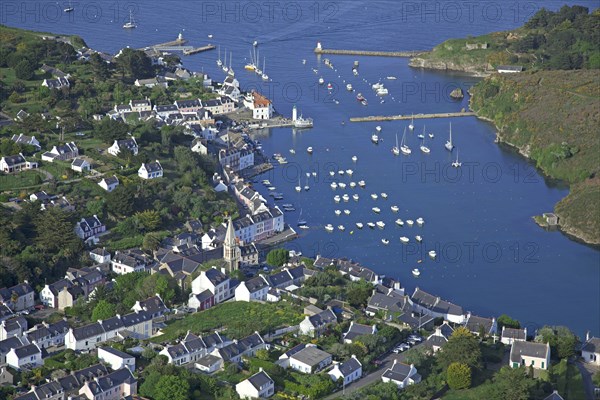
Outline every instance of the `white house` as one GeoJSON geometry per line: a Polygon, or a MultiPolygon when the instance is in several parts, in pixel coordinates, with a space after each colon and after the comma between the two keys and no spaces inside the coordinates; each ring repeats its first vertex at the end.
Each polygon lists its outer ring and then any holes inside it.
{"type": "Polygon", "coordinates": [[[582,357],[585,363],[590,363],[594,364],[600,367],[600,338],[592,337],[591,338],[588,332],[586,336],[586,341],[582,348],[582,357]]]}
{"type": "Polygon", "coordinates": [[[100,361],[104,362],[109,364],[112,370],[118,370],[122,368],[126,368],[133,372],[135,371],[135,357],[111,347],[99,347],[97,355],[100,361]]]}
{"type": "Polygon", "coordinates": [[[465,320],[465,316],[462,307],[461,307],[450,302],[442,299],[440,297],[434,296],[422,290],[418,287],[416,287],[412,295],[409,299],[410,304],[412,304],[415,311],[435,317],[439,317],[451,322],[459,324],[463,324],[465,320]]]}
{"type": "Polygon", "coordinates": [[[0,288],[0,303],[4,304],[14,312],[33,309],[35,304],[34,297],[35,292],[28,282],[24,280],[24,282],[8,288],[0,288]]]}
{"type": "Polygon", "coordinates": [[[262,120],[267,120],[273,117],[273,109],[272,102],[264,96],[254,90],[248,97],[244,99],[244,105],[253,112],[253,119],[262,120]]]}
{"type": "Polygon", "coordinates": [[[60,160],[64,161],[78,157],[79,151],[77,147],[74,142],[70,142],[63,145],[55,146],[48,152],[43,153],[41,157],[43,161],[53,162],[55,160],[60,160]]]}
{"type": "Polygon", "coordinates": [[[242,281],[235,290],[235,301],[266,301],[268,290],[269,292],[270,287],[268,283],[262,275],[260,275],[247,281],[242,281]]]}
{"type": "MultiPolygon", "coordinates": [[[[222,348],[232,343],[230,339],[216,332],[212,334],[204,336],[196,336],[188,331],[185,337],[178,343],[174,345],[167,345],[159,354],[166,356],[168,360],[168,363],[179,366],[193,362],[197,362],[213,352],[214,350],[222,348]]],[[[216,363],[208,361],[206,368],[209,369],[216,363]]]]}
{"type": "Polygon", "coordinates": [[[90,172],[91,168],[91,164],[86,160],[82,158],[74,158],[71,164],[71,169],[77,172],[81,172],[82,173],[86,171],[90,172]]]}
{"type": "Polygon", "coordinates": [[[38,366],[43,365],[42,354],[40,348],[35,344],[29,344],[16,348],[12,348],[6,355],[6,364],[19,371],[22,369],[31,369],[38,366]]]}
{"type": "Polygon", "coordinates": [[[192,281],[192,294],[199,294],[206,290],[211,291],[214,295],[216,304],[220,303],[232,297],[234,294],[230,288],[230,282],[229,278],[215,267],[214,267],[206,271],[202,271],[198,277],[192,281]]]}
{"type": "Polygon", "coordinates": [[[0,341],[5,340],[10,337],[16,336],[21,337],[28,328],[28,324],[26,318],[19,316],[14,318],[3,320],[0,324],[0,341]]]}
{"type": "Polygon", "coordinates": [[[29,161],[21,154],[10,156],[4,156],[0,158],[0,172],[11,173],[18,172],[26,170],[34,169],[38,168],[38,163],[34,161],[29,161]]]}
{"type": "Polygon", "coordinates": [[[116,188],[119,184],[119,182],[118,178],[114,175],[111,177],[104,178],[97,184],[101,187],[107,192],[111,192],[116,189],[116,188]]]}
{"type": "Polygon", "coordinates": [[[388,382],[392,382],[396,384],[400,390],[410,385],[421,382],[421,377],[418,373],[414,365],[408,365],[394,360],[392,367],[388,368],[382,376],[382,381],[387,383],[388,382]]]}
{"type": "Polygon", "coordinates": [[[320,313],[310,316],[306,316],[304,320],[299,324],[299,333],[303,335],[307,335],[313,337],[317,337],[321,335],[326,329],[333,325],[337,324],[337,318],[334,312],[329,308],[320,313]]]}
{"type": "Polygon", "coordinates": [[[338,382],[341,378],[344,386],[349,384],[361,378],[362,374],[362,365],[355,355],[352,355],[352,357],[346,361],[342,363],[337,363],[328,373],[334,382],[338,382]]]}
{"type": "Polygon", "coordinates": [[[521,366],[527,367],[531,366],[535,369],[547,370],[549,368],[550,360],[550,353],[551,353],[549,344],[521,341],[514,341],[511,347],[509,365],[513,368],[517,368],[521,366]]]}
{"type": "Polygon", "coordinates": [[[66,348],[76,351],[88,351],[93,349],[105,341],[118,337],[123,331],[127,331],[127,335],[139,339],[148,339],[152,334],[152,315],[144,311],[131,313],[123,316],[118,315],[114,317],[76,328],[70,328],[65,337],[65,344],[66,348]]]}
{"type": "Polygon", "coordinates": [[[269,375],[260,368],[260,371],[252,376],[236,385],[236,391],[241,399],[262,399],[271,397],[274,393],[274,381],[269,376],[269,375]]]}
{"type": "Polygon", "coordinates": [[[265,342],[261,335],[257,332],[238,341],[234,341],[224,347],[215,349],[211,354],[220,358],[225,362],[239,363],[242,359],[242,357],[251,357],[255,355],[257,351],[264,349],[268,350],[271,346],[265,342]]]}
{"type": "Polygon", "coordinates": [[[107,149],[107,152],[112,155],[117,156],[123,151],[128,151],[135,156],[138,154],[139,148],[135,138],[131,137],[123,140],[115,140],[112,146],[107,149]]]}
{"type": "Polygon", "coordinates": [[[197,360],[194,365],[197,369],[203,372],[210,374],[219,370],[223,367],[223,360],[219,357],[215,356],[211,354],[209,354],[197,360]]]}
{"type": "Polygon", "coordinates": [[[135,272],[145,272],[152,262],[152,258],[146,255],[140,250],[132,249],[134,250],[116,251],[110,262],[111,264],[111,270],[117,274],[122,275],[135,272]]]}
{"type": "Polygon", "coordinates": [[[356,337],[364,335],[374,335],[377,331],[376,325],[368,325],[358,324],[352,321],[348,330],[348,331],[343,334],[343,339],[344,343],[351,343],[356,337]]]}
{"type": "Polygon", "coordinates": [[[79,395],[84,395],[90,400],[119,400],[123,398],[128,398],[133,395],[137,395],[137,381],[130,370],[126,368],[122,368],[107,375],[86,381],[79,391],[79,395]]]}
{"type": "Polygon", "coordinates": [[[304,348],[293,354],[289,358],[289,367],[297,371],[310,374],[318,371],[326,367],[332,363],[332,358],[331,354],[319,349],[314,345],[306,345],[304,348]]]}
{"type": "Polygon", "coordinates": [[[111,258],[111,253],[104,248],[97,248],[89,252],[89,254],[91,259],[97,263],[99,264],[106,263],[110,262],[111,258]]]}
{"type": "Polygon", "coordinates": [[[91,237],[97,236],[97,235],[106,231],[106,226],[102,223],[101,223],[96,215],[91,216],[93,217],[83,218],[76,224],[75,231],[76,235],[81,239],[86,240],[91,237]]]}
{"type": "Polygon", "coordinates": [[[497,322],[495,318],[486,318],[473,315],[468,311],[464,325],[472,333],[479,336],[482,331],[486,335],[492,336],[497,334],[497,322]]]}
{"type": "Polygon", "coordinates": [[[12,141],[18,144],[30,145],[33,146],[38,150],[42,149],[41,148],[39,141],[34,137],[36,136],[30,136],[24,135],[22,132],[18,135],[14,134],[11,138],[12,141]]]}
{"type": "Polygon", "coordinates": [[[143,179],[152,179],[159,178],[163,176],[163,169],[159,161],[157,160],[154,162],[147,163],[142,163],[142,164],[138,171],[138,176],[143,179]]]}
{"type": "Polygon", "coordinates": [[[501,343],[508,345],[512,345],[516,341],[527,341],[527,328],[520,329],[510,328],[503,326],[501,334],[501,343]]]}
{"type": "Polygon", "coordinates": [[[72,287],[72,282],[67,279],[62,279],[50,284],[45,284],[44,288],[40,291],[39,296],[40,300],[46,307],[51,308],[58,308],[58,298],[59,294],[65,287],[68,288],[72,287]]]}

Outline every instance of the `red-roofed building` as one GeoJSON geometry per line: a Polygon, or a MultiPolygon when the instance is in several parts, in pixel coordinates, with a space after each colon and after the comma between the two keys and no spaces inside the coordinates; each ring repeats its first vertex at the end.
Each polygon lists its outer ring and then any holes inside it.
{"type": "Polygon", "coordinates": [[[248,98],[244,100],[244,104],[253,111],[253,119],[257,119],[262,120],[271,118],[273,114],[273,109],[272,102],[264,96],[257,92],[253,91],[248,98]]]}

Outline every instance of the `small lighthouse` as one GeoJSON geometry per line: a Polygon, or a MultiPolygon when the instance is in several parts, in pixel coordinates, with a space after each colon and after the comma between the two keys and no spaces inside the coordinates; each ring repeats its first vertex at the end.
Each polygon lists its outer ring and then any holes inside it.
{"type": "Polygon", "coordinates": [[[320,53],[322,50],[322,45],[320,41],[319,42],[318,40],[317,45],[315,49],[315,52],[320,53]]]}
{"type": "Polygon", "coordinates": [[[294,123],[297,119],[297,109],[296,105],[293,106],[292,115],[292,121],[294,121],[294,123]]]}

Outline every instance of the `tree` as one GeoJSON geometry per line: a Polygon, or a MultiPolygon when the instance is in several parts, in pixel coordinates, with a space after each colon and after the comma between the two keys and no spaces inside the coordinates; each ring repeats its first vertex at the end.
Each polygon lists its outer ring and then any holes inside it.
{"type": "Polygon", "coordinates": [[[348,285],[346,294],[346,298],[350,305],[354,307],[359,308],[366,305],[373,291],[373,287],[372,284],[364,280],[361,280],[356,282],[352,282],[348,285]]]}
{"type": "Polygon", "coordinates": [[[535,339],[536,342],[547,343],[551,346],[551,354],[559,359],[568,358],[574,355],[578,340],[576,336],[566,327],[562,326],[550,327],[552,326],[545,326],[538,331],[538,335],[535,339]]]}
{"type": "Polygon", "coordinates": [[[146,211],[136,213],[135,215],[139,222],[142,226],[145,231],[152,231],[156,229],[160,226],[161,222],[161,216],[157,211],[153,210],[144,210],[146,211]]]}
{"type": "Polygon", "coordinates": [[[464,364],[472,368],[479,368],[481,361],[481,352],[478,339],[465,328],[463,327],[458,327],[452,334],[448,341],[440,351],[438,357],[438,364],[445,369],[449,367],[449,365],[456,362],[464,364]]]}
{"type": "Polygon", "coordinates": [[[284,249],[275,249],[270,251],[267,255],[267,259],[266,259],[268,264],[274,266],[279,267],[286,263],[289,259],[289,254],[288,250],[284,249]]]}
{"type": "Polygon", "coordinates": [[[447,383],[451,389],[455,390],[466,389],[471,386],[471,369],[468,365],[460,363],[455,362],[455,363],[450,364],[446,372],[447,383]]]}
{"type": "Polygon", "coordinates": [[[593,377],[593,381],[596,386],[600,387],[600,371],[599,371],[595,373],[593,377]]]}
{"type": "Polygon", "coordinates": [[[106,195],[106,205],[108,210],[119,215],[124,216],[130,216],[133,212],[134,206],[134,202],[135,188],[131,185],[119,185],[116,189],[106,195]]]}
{"type": "Polygon", "coordinates": [[[94,308],[92,312],[92,321],[104,320],[113,317],[116,313],[114,304],[109,302],[105,300],[100,300],[94,308]]]}
{"type": "Polygon", "coordinates": [[[142,246],[144,250],[154,251],[154,250],[158,249],[159,246],[161,241],[160,235],[156,233],[152,232],[148,233],[144,236],[144,237],[142,246]]]}
{"type": "Polygon", "coordinates": [[[504,366],[495,376],[493,384],[490,387],[484,398],[491,400],[526,400],[530,398],[530,392],[535,384],[535,382],[526,376],[523,369],[519,368],[514,369],[506,366],[504,366]]]}
{"type": "Polygon", "coordinates": [[[33,62],[26,59],[24,59],[16,65],[15,70],[15,76],[19,79],[25,80],[29,80],[33,79],[35,72],[36,67],[33,62]]]}
{"type": "Polygon", "coordinates": [[[519,329],[520,327],[520,322],[517,320],[512,319],[511,317],[505,314],[500,315],[497,320],[498,325],[498,329],[501,331],[503,326],[504,327],[519,329]]]}
{"type": "Polygon", "coordinates": [[[153,75],[152,63],[149,57],[142,51],[126,48],[121,51],[116,60],[117,67],[123,76],[127,75],[128,76],[135,79],[139,79],[148,78],[153,75]]]}
{"type": "Polygon", "coordinates": [[[81,241],[75,234],[73,228],[73,221],[71,221],[72,215],[55,206],[44,212],[38,214],[34,221],[35,229],[37,234],[35,242],[38,247],[48,253],[55,253],[69,257],[75,255],[80,251],[82,246],[81,241]]]}

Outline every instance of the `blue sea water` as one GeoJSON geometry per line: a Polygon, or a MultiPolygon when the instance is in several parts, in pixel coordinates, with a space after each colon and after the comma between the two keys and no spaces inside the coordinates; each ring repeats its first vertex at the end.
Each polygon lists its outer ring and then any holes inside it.
{"type": "MultiPolygon", "coordinates": [[[[462,75],[411,69],[406,59],[345,56],[315,56],[313,50],[318,40],[327,48],[377,50],[426,50],[446,39],[506,30],[522,25],[539,8],[559,9],[564,2],[510,2],[284,1],[264,2],[153,0],[135,2],[73,1],[74,13],[61,13],[68,1],[3,1],[0,7],[0,23],[40,31],[80,35],[95,49],[113,53],[126,46],[138,48],[175,39],[179,31],[194,45],[215,44],[233,54],[233,67],[243,89],[257,88],[271,98],[278,112],[290,116],[293,105],[316,122],[313,129],[301,131],[281,128],[256,133],[266,153],[282,153],[290,162],[265,175],[298,211],[286,215],[293,225],[301,210],[311,229],[300,231],[300,238],[287,245],[308,256],[349,257],[380,273],[400,279],[410,293],[416,286],[452,301],[477,314],[490,317],[506,313],[526,324],[531,331],[544,324],[566,324],[578,333],[600,333],[600,253],[557,232],[547,232],[537,227],[530,217],[548,211],[569,192],[566,187],[545,180],[529,162],[510,149],[495,143],[495,127],[473,117],[415,121],[415,131],[406,135],[412,153],[408,158],[390,153],[397,133],[401,138],[408,121],[381,122],[383,142],[376,146],[369,141],[377,123],[349,123],[351,116],[455,112],[468,107],[468,100],[450,101],[447,94],[456,87],[466,89],[478,79],[462,75]],[[266,83],[244,69],[254,40],[258,40],[261,64],[264,56],[271,81],[266,83]],[[459,171],[450,167],[457,154],[444,150],[450,122],[462,167],[459,171]],[[366,180],[366,189],[331,190],[330,181],[346,182],[366,180]],[[381,80],[390,91],[382,105],[370,85],[381,80]],[[395,218],[414,219],[424,217],[424,227],[396,227],[395,218]],[[432,154],[420,153],[418,135],[424,128],[436,136],[425,140],[432,154]],[[385,230],[356,229],[355,222],[385,221],[385,230]],[[360,194],[359,202],[333,203],[334,194],[360,194]],[[309,178],[310,192],[295,193],[298,176],[305,185],[306,172],[318,172],[309,178]],[[121,26],[127,19],[131,8],[139,28],[125,31],[121,26]],[[354,175],[329,177],[328,170],[353,169],[354,175]],[[323,226],[345,224],[345,232],[326,233],[323,226]],[[331,92],[316,82],[321,76],[335,87],[331,92]],[[370,103],[362,107],[354,98],[360,91],[370,103]],[[355,78],[350,70],[355,60],[360,62],[360,74],[355,78]],[[388,199],[371,200],[370,193],[388,193],[388,199]],[[334,216],[334,209],[350,209],[351,215],[334,216]],[[410,270],[419,266],[422,276],[413,279],[410,270]],[[434,261],[426,253],[433,248],[439,255],[434,261]],[[399,236],[410,237],[409,245],[401,245],[399,236]],[[329,58],[335,69],[326,68],[322,59],[329,58]],[[353,94],[344,89],[349,81],[356,90],[353,94]],[[394,203],[401,208],[397,215],[389,209],[394,203]],[[414,235],[422,235],[424,244],[416,244],[414,235]],[[375,206],[382,208],[379,216],[370,209],[375,206]],[[305,152],[308,145],[314,148],[313,156],[305,152]],[[381,238],[390,239],[390,245],[382,245],[381,238]]],[[[224,76],[215,63],[217,53],[212,51],[182,58],[189,69],[205,71],[219,81],[224,76]]],[[[592,1],[576,3],[594,7],[592,1]]],[[[266,197],[268,191],[257,185],[266,197]]]]}

